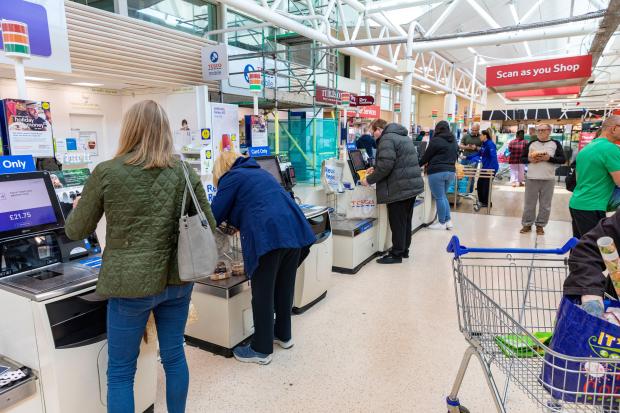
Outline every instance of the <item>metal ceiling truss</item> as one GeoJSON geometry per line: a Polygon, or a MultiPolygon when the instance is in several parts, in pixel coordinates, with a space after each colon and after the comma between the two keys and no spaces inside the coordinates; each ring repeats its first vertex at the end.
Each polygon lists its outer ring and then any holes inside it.
{"type": "MultiPolygon", "coordinates": [[[[388,41],[392,39],[407,37],[408,33],[401,27],[392,23],[385,15],[385,11],[401,7],[442,3],[446,0],[424,0],[368,2],[364,4],[357,0],[220,0],[229,6],[253,15],[261,14],[260,18],[284,29],[294,31],[327,46],[358,41],[388,41]],[[300,24],[306,27],[301,30],[300,24]]],[[[410,58],[415,62],[414,80],[446,93],[454,93],[462,98],[482,103],[486,102],[486,90],[480,82],[473,79],[470,71],[456,65],[432,50],[413,54],[410,58]]],[[[397,62],[406,58],[406,51],[402,44],[380,44],[361,47],[342,47],[341,51],[364,59],[369,64],[393,71],[398,71],[397,62]]],[[[423,30],[417,22],[411,22],[419,36],[423,36],[423,30]]]]}

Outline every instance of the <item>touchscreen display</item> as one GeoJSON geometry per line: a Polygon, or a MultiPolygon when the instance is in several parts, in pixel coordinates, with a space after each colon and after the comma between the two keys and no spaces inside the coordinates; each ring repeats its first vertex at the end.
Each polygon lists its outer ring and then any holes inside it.
{"type": "Polygon", "coordinates": [[[48,224],[57,222],[55,211],[43,178],[20,180],[0,182],[0,232],[10,231],[48,224]]]}
{"type": "Polygon", "coordinates": [[[364,162],[362,153],[359,150],[349,151],[349,156],[351,161],[353,165],[354,170],[357,171],[366,169],[365,166],[365,162],[364,162]]]}
{"type": "Polygon", "coordinates": [[[274,157],[269,158],[257,159],[257,162],[261,168],[265,170],[271,174],[276,180],[280,185],[284,185],[281,172],[277,161],[274,157]]]}

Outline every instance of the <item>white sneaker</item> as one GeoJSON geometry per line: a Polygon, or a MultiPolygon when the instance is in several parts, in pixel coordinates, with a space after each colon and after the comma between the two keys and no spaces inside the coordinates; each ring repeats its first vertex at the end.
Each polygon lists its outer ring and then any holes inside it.
{"type": "Polygon", "coordinates": [[[447,231],[448,230],[452,230],[454,227],[454,226],[451,220],[450,220],[445,223],[447,231]]]}
{"type": "Polygon", "coordinates": [[[281,348],[285,349],[289,349],[293,347],[294,346],[294,342],[292,338],[288,341],[283,341],[277,338],[274,338],[274,344],[276,344],[280,346],[281,348]]]}
{"type": "Polygon", "coordinates": [[[427,227],[429,228],[427,229],[436,230],[445,230],[447,229],[446,224],[442,224],[438,222],[436,222],[427,227]]]}

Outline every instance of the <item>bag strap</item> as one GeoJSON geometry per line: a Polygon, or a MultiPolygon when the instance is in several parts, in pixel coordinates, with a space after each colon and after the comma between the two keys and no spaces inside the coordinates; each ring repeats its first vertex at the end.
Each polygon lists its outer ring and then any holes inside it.
{"type": "Polygon", "coordinates": [[[185,185],[183,200],[182,209],[183,213],[185,213],[185,209],[186,195],[188,191],[190,194],[198,215],[200,219],[203,223],[207,221],[206,217],[198,201],[193,188],[190,181],[189,174],[186,163],[182,161],[181,163],[185,179],[186,184],[185,185]]]}

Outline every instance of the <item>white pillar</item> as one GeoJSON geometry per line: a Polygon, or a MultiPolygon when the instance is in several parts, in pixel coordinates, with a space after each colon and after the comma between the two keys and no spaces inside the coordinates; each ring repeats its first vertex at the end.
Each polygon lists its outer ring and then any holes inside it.
{"type": "Polygon", "coordinates": [[[209,102],[208,97],[208,89],[207,85],[195,86],[196,109],[197,111],[197,128],[199,129],[208,128],[210,125],[209,102]]]}
{"type": "Polygon", "coordinates": [[[408,73],[404,74],[402,86],[401,91],[401,124],[409,131],[411,127],[411,113],[412,109],[411,105],[412,97],[412,90],[413,72],[408,73]]]}
{"type": "Polygon", "coordinates": [[[253,96],[253,107],[254,115],[257,116],[259,115],[259,105],[258,96],[259,95],[255,94],[253,96]]]}
{"type": "Polygon", "coordinates": [[[27,98],[26,82],[25,77],[25,71],[23,62],[23,58],[14,58],[14,67],[19,100],[20,99],[26,100],[27,98]]]}
{"type": "Polygon", "coordinates": [[[478,60],[478,56],[476,53],[474,60],[474,64],[472,77],[471,92],[470,90],[471,96],[469,106],[468,116],[470,117],[471,121],[467,124],[471,127],[473,123],[473,109],[475,97],[474,95],[475,93],[475,85],[477,72],[478,60]]]}

